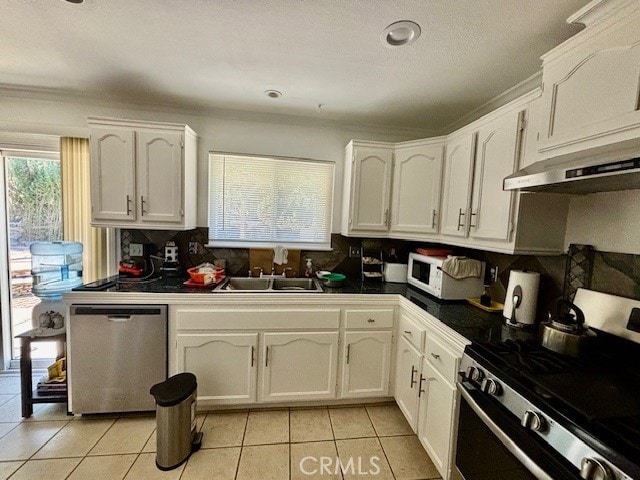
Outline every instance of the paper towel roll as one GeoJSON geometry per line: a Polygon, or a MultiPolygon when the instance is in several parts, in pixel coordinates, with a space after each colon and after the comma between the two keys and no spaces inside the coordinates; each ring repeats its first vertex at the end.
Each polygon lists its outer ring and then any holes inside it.
{"type": "Polygon", "coordinates": [[[536,319],[536,310],[538,295],[540,278],[540,274],[537,272],[518,270],[512,270],[510,273],[508,287],[504,305],[504,317],[508,319],[510,323],[514,324],[533,325],[536,319]],[[522,296],[519,306],[515,308],[515,320],[511,318],[513,309],[513,294],[517,286],[521,286],[522,296]]]}

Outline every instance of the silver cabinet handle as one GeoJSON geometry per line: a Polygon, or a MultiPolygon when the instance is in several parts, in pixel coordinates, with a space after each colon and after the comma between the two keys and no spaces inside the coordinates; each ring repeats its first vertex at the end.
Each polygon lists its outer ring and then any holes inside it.
{"type": "Polygon", "coordinates": [[[148,203],[144,200],[144,196],[141,195],[141,215],[144,216],[145,214],[145,204],[148,203]]]}
{"type": "Polygon", "coordinates": [[[437,214],[435,209],[433,209],[432,212],[432,228],[435,229],[436,227],[436,218],[437,214]]]}
{"type": "Polygon", "coordinates": [[[369,323],[375,323],[375,319],[370,318],[366,321],[369,323]]]}
{"type": "Polygon", "coordinates": [[[251,349],[251,367],[254,367],[254,352],[255,348],[252,344],[251,349]]]}
{"type": "Polygon", "coordinates": [[[266,346],[265,359],[265,367],[268,367],[269,351],[269,346],[266,346]]]}
{"type": "Polygon", "coordinates": [[[127,193],[126,198],[126,214],[129,215],[131,214],[131,199],[129,195],[127,193]]]}
{"type": "Polygon", "coordinates": [[[407,330],[405,330],[404,333],[410,335],[412,335],[412,332],[407,330]]]}
{"type": "MultiPolygon", "coordinates": [[[[477,212],[475,213],[474,214],[472,210],[471,212],[471,216],[473,220],[473,217],[477,216],[477,212]]],[[[476,226],[476,224],[470,223],[470,227],[474,228],[478,228],[476,226]]]]}
{"type": "Polygon", "coordinates": [[[346,360],[346,364],[349,364],[350,362],[350,344],[348,344],[347,347],[346,360]]]}
{"type": "Polygon", "coordinates": [[[414,378],[415,374],[418,373],[418,370],[412,365],[411,373],[410,388],[414,388],[413,387],[417,382],[414,378]]]}
{"type": "Polygon", "coordinates": [[[433,358],[437,360],[440,359],[440,355],[439,354],[431,353],[430,354],[433,358]]]}
{"type": "Polygon", "coordinates": [[[419,386],[419,390],[418,397],[420,398],[423,393],[425,393],[425,390],[422,388],[423,382],[427,379],[421,375],[423,374],[420,375],[419,386]]]}
{"type": "Polygon", "coordinates": [[[463,228],[466,222],[466,220],[465,219],[465,223],[461,223],[461,220],[464,215],[466,218],[466,213],[463,213],[462,208],[460,208],[459,211],[458,221],[457,230],[459,231],[462,226],[463,228]]]}
{"type": "Polygon", "coordinates": [[[388,227],[389,225],[389,209],[387,209],[385,210],[384,219],[384,225],[388,227]]]}

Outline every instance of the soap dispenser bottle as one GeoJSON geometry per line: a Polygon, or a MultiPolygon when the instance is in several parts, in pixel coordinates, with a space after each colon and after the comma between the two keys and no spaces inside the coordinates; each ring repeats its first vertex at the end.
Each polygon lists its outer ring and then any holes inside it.
{"type": "Polygon", "coordinates": [[[311,258],[307,258],[306,262],[306,266],[305,273],[304,272],[305,277],[309,278],[313,277],[313,265],[312,260],[311,258]]]}

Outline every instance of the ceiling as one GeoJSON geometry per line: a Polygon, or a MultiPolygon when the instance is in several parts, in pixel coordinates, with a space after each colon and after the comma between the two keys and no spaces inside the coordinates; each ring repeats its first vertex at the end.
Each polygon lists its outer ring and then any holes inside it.
{"type": "Polygon", "coordinates": [[[540,56],[580,30],[565,23],[565,18],[586,4],[587,0],[145,0],[86,0],[80,5],[61,0],[1,1],[0,85],[75,94],[107,100],[181,107],[216,108],[306,116],[341,122],[416,128],[438,132],[499,94],[540,70],[540,56]],[[388,24],[401,20],[413,20],[422,27],[422,36],[411,45],[393,48],[383,45],[379,35],[388,24]],[[279,100],[267,97],[263,91],[274,88],[284,94],[279,100]]]}

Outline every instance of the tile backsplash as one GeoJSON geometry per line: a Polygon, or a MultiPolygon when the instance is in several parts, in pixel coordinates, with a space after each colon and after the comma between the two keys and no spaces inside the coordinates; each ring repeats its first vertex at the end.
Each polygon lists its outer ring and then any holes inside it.
{"type": "MultiPolygon", "coordinates": [[[[227,275],[247,276],[250,268],[248,249],[213,248],[204,247],[208,240],[208,228],[197,228],[189,231],[121,230],[121,247],[123,259],[129,256],[129,243],[150,243],[152,254],[163,256],[163,248],[167,241],[175,241],[179,250],[179,261],[187,268],[205,262],[224,258],[227,263],[227,275]],[[189,243],[196,243],[196,253],[189,253],[189,243]]],[[[485,261],[492,266],[499,266],[498,282],[492,285],[491,295],[497,300],[502,301],[506,293],[510,269],[525,269],[541,272],[539,311],[546,312],[551,304],[563,295],[567,255],[545,256],[510,255],[453,247],[454,253],[485,261]]],[[[393,247],[400,260],[406,262],[408,253],[424,243],[390,239],[361,239],[332,234],[332,251],[326,252],[301,250],[298,271],[303,272],[307,258],[312,258],[315,269],[338,271],[352,277],[360,277],[360,258],[349,258],[349,247],[380,249],[387,256],[393,247]]],[[[595,251],[593,258],[591,289],[640,300],[640,255],[601,252],[595,251]]]]}

